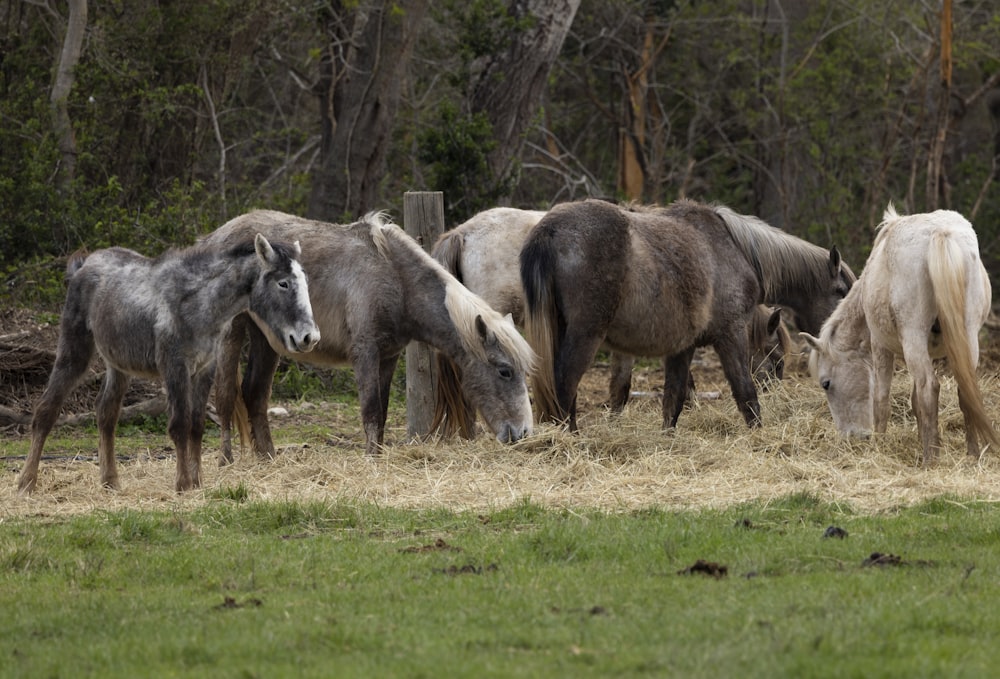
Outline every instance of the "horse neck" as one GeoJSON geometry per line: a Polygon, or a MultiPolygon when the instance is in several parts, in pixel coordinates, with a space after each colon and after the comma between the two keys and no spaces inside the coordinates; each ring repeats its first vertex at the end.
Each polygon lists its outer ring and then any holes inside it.
{"type": "Polygon", "coordinates": [[[233,317],[249,309],[250,295],[260,270],[259,259],[252,251],[249,255],[237,256],[225,253],[211,253],[207,261],[200,260],[203,254],[195,254],[188,261],[189,266],[185,267],[183,272],[187,277],[184,283],[183,308],[182,313],[189,314],[201,313],[201,318],[217,320],[219,324],[228,323],[233,317]],[[192,271],[197,275],[191,276],[192,271]]]}
{"type": "MultiPolygon", "coordinates": [[[[431,271],[421,271],[413,280],[404,282],[406,293],[406,305],[414,337],[420,341],[430,345],[455,362],[461,363],[469,353],[460,330],[452,316],[447,300],[449,279],[431,271]]],[[[462,285],[455,280],[454,285],[462,285]]]]}
{"type": "Polygon", "coordinates": [[[870,352],[871,346],[871,335],[864,310],[863,303],[863,285],[860,280],[838,305],[828,321],[831,326],[836,326],[839,340],[851,347],[861,346],[863,351],[870,352]]]}

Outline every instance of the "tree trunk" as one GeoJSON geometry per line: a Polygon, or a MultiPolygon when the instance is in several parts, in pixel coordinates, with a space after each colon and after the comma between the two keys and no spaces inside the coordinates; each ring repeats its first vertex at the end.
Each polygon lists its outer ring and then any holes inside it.
{"type": "Polygon", "coordinates": [[[928,159],[926,183],[926,211],[930,212],[938,208],[943,193],[946,207],[950,201],[947,182],[943,172],[943,160],[950,121],[949,115],[952,81],[952,0],[943,0],[940,21],[940,83],[936,132],[931,142],[931,148],[928,159]]]}
{"type": "Polygon", "coordinates": [[[339,1],[322,19],[329,36],[329,43],[322,58],[320,79],[315,89],[320,99],[322,137],[319,168],[313,175],[308,210],[309,217],[335,222],[352,220],[375,207],[379,184],[384,176],[385,159],[398,106],[403,71],[417,37],[429,0],[377,0],[364,3],[349,13],[339,1]]]}
{"type": "Polygon", "coordinates": [[[581,0],[511,0],[509,13],[518,20],[530,16],[535,19],[529,27],[519,32],[504,53],[495,55],[478,74],[469,98],[470,108],[473,113],[484,113],[491,124],[497,145],[488,155],[487,160],[490,172],[498,186],[513,186],[517,163],[526,132],[537,112],[551,67],[557,58],[581,0]]]}
{"type": "Polygon", "coordinates": [[[50,101],[54,131],[57,138],[61,158],[61,162],[57,175],[57,185],[59,190],[64,193],[68,191],[75,176],[77,150],[75,137],[68,109],[68,98],[75,80],[74,70],[80,59],[87,22],[87,0],[69,0],[68,4],[69,12],[66,31],[50,97],[50,101]]]}

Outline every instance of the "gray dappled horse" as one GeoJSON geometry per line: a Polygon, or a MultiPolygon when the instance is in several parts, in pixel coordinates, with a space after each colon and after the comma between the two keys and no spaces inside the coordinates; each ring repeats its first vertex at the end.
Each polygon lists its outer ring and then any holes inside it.
{"type": "Polygon", "coordinates": [[[946,210],[900,217],[890,202],[884,214],[872,250],[858,282],[821,329],[818,337],[803,333],[802,337],[811,345],[810,368],[826,394],[835,425],[842,434],[866,436],[886,431],[890,412],[890,391],[896,355],[901,355],[914,382],[910,401],[917,420],[924,465],[935,464],[941,444],[938,417],[939,382],[932,359],[945,358],[956,380],[960,407],[964,420],[968,460],[980,458],[980,440],[1000,448],[1000,439],[985,409],[976,374],[979,358],[979,332],[990,312],[992,290],[989,278],[980,256],[977,236],[971,224],[957,212],[946,210]]]}
{"type": "Polygon", "coordinates": [[[214,363],[220,340],[235,316],[248,312],[265,325],[289,352],[311,351],[320,337],[310,307],[305,276],[298,261],[300,246],[269,241],[261,235],[250,234],[225,248],[202,246],[170,251],[152,260],[128,249],[115,247],[72,257],[67,265],[68,288],[53,371],[33,415],[31,448],[18,482],[23,494],[34,490],[43,445],[57,419],[64,400],[85,373],[96,349],[106,364],[105,377],[96,404],[101,482],[106,488],[120,488],[114,452],[115,429],[130,377],[163,378],[169,409],[168,432],[176,447],[176,491],[200,487],[201,448],[207,403],[215,371],[214,363]]]}
{"type": "Polygon", "coordinates": [[[854,274],[842,263],[836,250],[826,250],[770,226],[755,217],[740,215],[725,207],[681,200],[664,207],[621,207],[593,199],[554,206],[530,232],[521,252],[521,278],[526,300],[526,334],[540,359],[533,390],[541,418],[565,421],[576,429],[576,389],[600,345],[627,356],[663,356],[665,372],[663,407],[664,426],[675,426],[687,394],[690,364],[695,348],[709,345],[715,348],[741,414],[750,427],[761,424],[759,402],[749,370],[747,324],[754,306],[763,301],[793,308],[797,324],[812,326],[832,310],[854,281],[854,274]]]}
{"type": "MultiPolygon", "coordinates": [[[[376,213],[350,225],[334,225],[273,211],[256,211],[233,219],[205,239],[219,246],[258,231],[271,237],[300,240],[304,245],[303,265],[310,278],[310,295],[322,338],[313,352],[301,359],[317,365],[351,364],[357,382],[367,455],[376,456],[383,442],[391,383],[400,354],[411,340],[426,343],[453,362],[460,392],[450,398],[469,401],[481,414],[500,442],[514,442],[531,433],[532,415],[526,379],[533,366],[534,354],[509,317],[502,316],[451,276],[406,233],[376,213]]],[[[278,355],[288,353],[256,325],[244,318],[236,320],[220,359],[216,388],[216,404],[222,427],[223,464],[232,460],[231,427],[239,398],[245,403],[252,443],[258,454],[270,456],[275,452],[267,418],[267,406],[278,355]],[[241,349],[246,335],[250,335],[246,372],[240,386],[238,373],[241,349]]]]}
{"type": "MultiPolygon", "coordinates": [[[[481,211],[465,222],[447,231],[438,238],[431,254],[461,282],[502,314],[511,314],[516,324],[524,327],[524,296],[520,278],[519,263],[520,251],[529,232],[545,215],[544,211],[497,207],[481,211]]],[[[785,354],[792,350],[792,339],[780,319],[781,311],[758,304],[747,326],[752,374],[755,382],[766,387],[772,380],[782,380],[785,354]]],[[[631,375],[634,358],[612,352],[609,406],[615,411],[621,411],[631,394],[631,375]]],[[[439,411],[435,423],[446,436],[457,431],[470,438],[475,432],[475,411],[459,403],[447,411],[439,411]]],[[[450,374],[447,365],[439,365],[439,385],[446,385],[450,374]]],[[[812,314],[815,300],[810,299],[802,306],[805,313],[812,314]]],[[[829,283],[834,289],[836,277],[829,283]]]]}

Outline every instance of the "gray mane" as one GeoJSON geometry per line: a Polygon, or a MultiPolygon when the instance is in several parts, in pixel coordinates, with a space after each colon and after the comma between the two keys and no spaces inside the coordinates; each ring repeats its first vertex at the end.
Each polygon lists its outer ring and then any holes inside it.
{"type": "MultiPolygon", "coordinates": [[[[798,288],[811,292],[823,292],[829,284],[828,267],[830,252],[826,249],[787,233],[754,216],[742,215],[723,205],[715,205],[712,209],[721,217],[730,233],[753,267],[764,288],[765,300],[776,296],[778,291],[798,288]]],[[[852,284],[856,278],[847,266],[841,263],[842,269],[852,284]]]]}

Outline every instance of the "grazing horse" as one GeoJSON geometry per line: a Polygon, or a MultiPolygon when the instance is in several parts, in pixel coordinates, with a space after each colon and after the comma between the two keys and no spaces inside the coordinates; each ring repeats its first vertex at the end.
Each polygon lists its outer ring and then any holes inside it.
{"type": "Polygon", "coordinates": [[[836,428],[845,435],[869,436],[872,431],[885,433],[890,412],[889,398],[895,356],[901,354],[914,382],[910,401],[918,423],[924,465],[935,463],[941,445],[938,424],[939,382],[931,360],[945,357],[957,383],[960,408],[964,419],[968,458],[978,461],[980,437],[997,448],[1000,441],[985,410],[976,375],[979,357],[978,333],[990,312],[991,286],[979,253],[978,240],[971,224],[957,212],[944,210],[901,217],[890,203],[878,228],[874,245],[858,282],[822,328],[819,336],[801,335],[812,347],[811,370],[825,391],[836,428]]]}
{"type": "Polygon", "coordinates": [[[33,416],[31,448],[19,480],[19,491],[27,494],[35,488],[40,457],[46,439],[56,421],[65,398],[84,375],[96,348],[107,367],[96,406],[101,482],[106,488],[120,488],[114,451],[115,428],[131,376],[164,379],[169,409],[168,432],[176,447],[176,491],[200,487],[201,448],[207,403],[215,370],[215,357],[222,337],[237,314],[250,313],[290,352],[309,352],[320,339],[309,302],[306,279],[299,261],[300,244],[287,245],[250,234],[225,249],[201,246],[167,252],[154,260],[120,247],[72,257],[67,265],[68,293],[62,315],[55,365],[33,416]]]}
{"type": "Polygon", "coordinates": [[[807,324],[816,313],[803,300],[805,294],[828,313],[855,279],[835,250],[827,251],[775,228],[754,217],[739,215],[729,209],[682,200],[665,207],[619,207],[600,201],[590,200],[557,205],[530,231],[520,255],[522,284],[526,301],[526,334],[542,361],[535,377],[535,396],[542,418],[567,420],[571,430],[576,428],[576,388],[601,344],[622,355],[665,357],[664,426],[675,426],[687,392],[690,361],[696,347],[710,345],[715,349],[740,411],[749,426],[760,425],[759,401],[749,371],[747,326],[754,306],[763,301],[790,306],[807,324]]]}
{"type": "MultiPolygon", "coordinates": [[[[460,393],[448,395],[453,400],[471,403],[481,414],[500,442],[514,442],[531,433],[532,415],[526,379],[533,366],[534,354],[509,317],[502,316],[448,273],[400,228],[374,213],[348,226],[313,221],[275,211],[257,211],[235,218],[205,238],[217,246],[259,231],[271,237],[300,240],[304,245],[303,266],[310,277],[310,293],[323,339],[306,359],[317,365],[352,364],[357,382],[367,455],[376,456],[383,442],[391,382],[400,355],[411,340],[425,342],[452,361],[455,374],[459,375],[460,393]]],[[[258,454],[273,455],[275,451],[267,420],[267,404],[279,353],[288,353],[256,325],[237,318],[219,361],[216,391],[222,430],[223,462],[231,461],[231,424],[239,395],[246,405],[253,444],[258,454]],[[245,335],[250,334],[250,345],[246,373],[241,387],[237,384],[240,352],[245,335]]]]}
{"type": "MultiPolygon", "coordinates": [[[[438,239],[431,254],[464,285],[502,314],[511,314],[517,326],[524,326],[524,292],[522,288],[518,259],[529,232],[545,215],[545,211],[495,207],[478,213],[465,222],[446,232],[438,239]]],[[[765,386],[775,379],[781,380],[784,368],[784,357],[792,348],[791,338],[781,320],[780,312],[759,304],[747,326],[750,349],[750,362],[754,380],[765,386]]],[[[610,407],[620,412],[631,394],[633,357],[611,353],[610,407]]],[[[435,424],[446,435],[459,431],[466,438],[474,434],[475,413],[467,407],[438,398],[438,403],[449,408],[435,412],[435,424]]],[[[800,305],[807,316],[832,311],[832,304],[803,296],[806,302],[800,305]]],[[[454,390],[448,383],[453,373],[443,356],[438,358],[439,389],[454,390]]],[[[840,266],[832,266],[838,272],[829,283],[835,290],[841,283],[840,266]]],[[[851,273],[849,278],[844,278],[843,285],[848,288],[854,279],[851,273]]],[[[830,297],[839,301],[841,294],[830,297]]]]}

